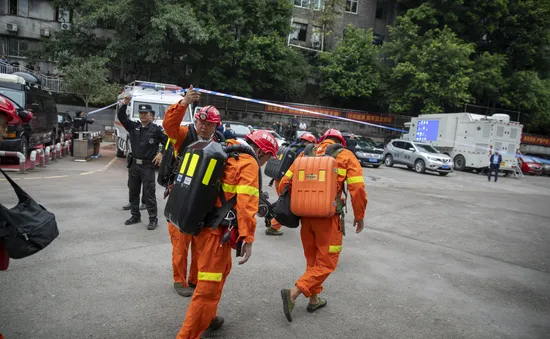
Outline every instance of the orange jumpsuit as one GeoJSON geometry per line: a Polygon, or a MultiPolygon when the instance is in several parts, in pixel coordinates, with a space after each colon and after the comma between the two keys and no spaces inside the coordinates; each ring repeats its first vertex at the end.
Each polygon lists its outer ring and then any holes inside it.
{"type": "MultiPolygon", "coordinates": [[[[193,284],[197,284],[198,267],[197,266],[197,245],[193,236],[181,233],[176,226],[168,221],[168,230],[173,247],[172,252],[172,262],[174,283],[182,283],[184,287],[188,287],[188,281],[193,284]],[[188,263],[188,251],[191,244],[191,262],[189,274],[187,277],[188,263]]],[[[186,111],[187,107],[176,104],[170,106],[166,113],[163,121],[163,125],[165,132],[174,146],[176,156],[182,141],[187,137],[189,126],[180,126],[186,111]]]]}
{"type": "MultiPolygon", "coordinates": [[[[342,249],[342,226],[340,215],[336,214],[332,217],[326,218],[320,218],[302,217],[300,233],[306,259],[306,272],[297,280],[296,285],[306,297],[322,293],[322,284],[326,279],[336,268],[339,256],[342,249]]],[[[338,197],[342,196],[342,189],[347,182],[351,198],[355,220],[363,220],[368,199],[365,188],[361,165],[351,151],[345,149],[336,156],[338,171],[338,197]]],[[[282,179],[279,187],[280,191],[292,180],[294,165],[292,165],[282,179]]],[[[332,140],[328,139],[321,142],[316,151],[316,155],[322,155],[329,145],[336,143],[332,140]]]]}
{"type": "MultiPolygon", "coordinates": [[[[195,237],[199,254],[198,259],[198,283],[187,311],[186,318],[176,339],[198,339],[203,332],[207,329],[216,315],[218,303],[220,299],[225,281],[230,272],[232,266],[231,251],[231,244],[228,242],[221,246],[221,240],[226,228],[221,226],[215,230],[205,228],[195,237]]],[[[258,211],[259,199],[259,181],[258,176],[259,166],[254,158],[246,154],[240,154],[239,159],[231,157],[227,160],[221,187],[227,201],[237,194],[236,204],[234,208],[238,222],[238,230],[239,236],[237,241],[243,240],[247,243],[253,243],[256,226],[255,215],[258,211]]],[[[226,141],[229,145],[240,144],[235,140],[226,141]]],[[[219,198],[215,206],[222,206],[219,198]]]]}

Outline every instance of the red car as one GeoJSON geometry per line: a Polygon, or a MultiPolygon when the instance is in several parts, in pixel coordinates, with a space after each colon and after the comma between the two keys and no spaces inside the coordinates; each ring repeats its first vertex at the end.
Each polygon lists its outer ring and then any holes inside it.
{"type": "Polygon", "coordinates": [[[519,158],[521,165],[521,169],[524,174],[541,175],[543,172],[543,166],[532,158],[527,156],[523,156],[519,158]]]}

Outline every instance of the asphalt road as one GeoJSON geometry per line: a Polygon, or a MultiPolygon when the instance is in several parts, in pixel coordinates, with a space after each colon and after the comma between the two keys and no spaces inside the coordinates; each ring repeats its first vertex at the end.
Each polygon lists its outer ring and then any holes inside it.
{"type": "MultiPolygon", "coordinates": [[[[456,172],[446,177],[430,174],[420,175],[407,170],[382,167],[378,169],[364,168],[369,199],[365,231],[357,236],[351,228],[351,214],[337,271],[327,279],[323,296],[328,299],[328,306],[314,314],[306,313],[306,299],[299,299],[292,324],[283,315],[279,289],[291,287],[306,267],[297,230],[285,229],[282,237],[266,237],[263,219],[258,222],[253,256],[247,264],[240,266],[235,261],[217,312],[226,318],[226,324],[213,338],[550,338],[550,177],[501,178],[498,183],[488,182],[485,176],[456,172]]],[[[11,261],[9,270],[0,272],[0,331],[6,339],[59,338],[174,338],[180,327],[190,300],[177,295],[172,287],[171,246],[165,221],[154,231],[147,231],[145,223],[129,226],[123,224],[130,214],[120,209],[127,201],[127,175],[124,159],[115,159],[113,152],[103,150],[103,156],[87,163],[75,163],[66,158],[34,173],[12,175],[37,201],[56,214],[61,234],[49,247],[29,258],[11,261]]],[[[7,182],[3,179],[0,183],[0,202],[10,207],[17,201],[7,182]]],[[[157,194],[161,216],[164,204],[160,185],[157,194]]],[[[274,189],[268,190],[274,200],[274,189]]]]}

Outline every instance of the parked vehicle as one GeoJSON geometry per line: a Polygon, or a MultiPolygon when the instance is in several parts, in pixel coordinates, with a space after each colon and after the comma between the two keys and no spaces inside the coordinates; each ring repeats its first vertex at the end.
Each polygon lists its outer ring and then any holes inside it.
{"type": "Polygon", "coordinates": [[[533,157],[523,155],[519,157],[519,161],[521,166],[521,169],[524,174],[539,175],[543,174],[543,165],[535,160],[533,157]]]}
{"type": "Polygon", "coordinates": [[[422,115],[411,119],[411,123],[406,123],[405,127],[410,128],[409,132],[403,135],[403,139],[415,142],[423,142],[431,145],[443,153],[453,158],[456,170],[464,170],[475,169],[479,171],[487,169],[489,165],[488,160],[493,150],[498,150],[502,156],[501,171],[511,174],[516,163],[515,153],[519,150],[523,126],[517,122],[511,122],[509,116],[505,114],[494,114],[490,116],[468,113],[445,113],[439,114],[422,115]]]}
{"type": "MultiPolygon", "coordinates": [[[[179,102],[182,98],[179,94],[171,92],[183,89],[176,85],[148,82],[137,80],[125,86],[123,93],[119,94],[118,99],[120,101],[127,95],[131,95],[132,98],[127,108],[127,114],[131,120],[139,121],[139,115],[138,108],[140,104],[144,104],[151,105],[155,113],[155,118],[154,123],[160,126],[162,126],[164,116],[168,108],[173,104],[179,102]]],[[[120,104],[117,104],[115,112],[114,122],[116,141],[117,157],[123,157],[129,152],[130,144],[128,134],[122,124],[118,121],[117,114],[120,104]]],[[[202,107],[195,107],[192,113],[189,108],[184,116],[181,125],[187,125],[193,123],[193,114],[198,111],[202,107]]]]}
{"type": "Polygon", "coordinates": [[[71,138],[73,131],[74,125],[73,121],[73,117],[67,112],[58,112],[58,131],[57,138],[59,142],[62,142],[71,138]]]}
{"type": "Polygon", "coordinates": [[[32,113],[32,120],[28,123],[18,126],[12,126],[7,138],[0,144],[0,150],[21,152],[26,155],[33,149],[41,145],[47,146],[55,144],[58,133],[57,112],[56,104],[51,93],[42,87],[38,79],[31,75],[26,73],[17,72],[13,74],[0,74],[0,93],[14,102],[19,109],[32,113]]]}
{"type": "Polygon", "coordinates": [[[441,176],[445,176],[454,171],[454,164],[452,158],[445,154],[443,154],[429,144],[400,139],[395,139],[386,145],[383,154],[384,162],[386,166],[391,167],[395,164],[402,165],[406,165],[409,169],[413,169],[418,173],[423,173],[426,171],[431,171],[438,172],[441,176]]]}
{"type": "Polygon", "coordinates": [[[542,174],[550,176],[550,160],[545,158],[539,157],[532,157],[537,163],[541,164],[542,168],[542,174]]]}
{"type": "Polygon", "coordinates": [[[244,136],[249,134],[252,132],[248,126],[249,125],[240,122],[232,121],[225,121],[223,122],[224,132],[225,130],[225,125],[229,123],[231,127],[231,128],[234,132],[238,141],[245,142],[244,136]]]}
{"type": "Polygon", "coordinates": [[[284,144],[288,142],[276,132],[273,130],[268,130],[273,136],[276,140],[278,144],[279,148],[280,147],[284,144]]]}
{"type": "Polygon", "coordinates": [[[375,168],[379,168],[383,161],[383,149],[376,148],[370,142],[360,140],[357,144],[354,154],[361,164],[363,166],[371,166],[375,168]]]}

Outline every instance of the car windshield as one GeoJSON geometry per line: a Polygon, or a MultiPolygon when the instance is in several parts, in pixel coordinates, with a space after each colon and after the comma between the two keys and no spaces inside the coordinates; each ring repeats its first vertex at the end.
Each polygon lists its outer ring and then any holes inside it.
{"type": "Polygon", "coordinates": [[[418,149],[419,147],[419,150],[424,152],[437,154],[440,153],[440,152],[435,149],[435,148],[430,145],[424,144],[415,144],[418,149]]]}
{"type": "Polygon", "coordinates": [[[0,88],[0,94],[4,95],[22,107],[25,107],[24,102],[24,92],[6,88],[0,88]]]}
{"type": "Polygon", "coordinates": [[[277,139],[282,139],[282,138],[277,132],[273,131],[268,131],[277,139]]]}
{"type": "Polygon", "coordinates": [[[231,123],[231,128],[235,133],[236,136],[241,138],[245,136],[246,135],[250,134],[250,132],[249,128],[245,125],[231,123]]]}
{"type": "Polygon", "coordinates": [[[361,140],[359,141],[358,142],[356,148],[361,149],[369,149],[373,147],[374,145],[366,141],[361,140]]]}

